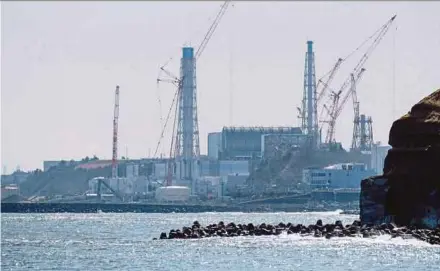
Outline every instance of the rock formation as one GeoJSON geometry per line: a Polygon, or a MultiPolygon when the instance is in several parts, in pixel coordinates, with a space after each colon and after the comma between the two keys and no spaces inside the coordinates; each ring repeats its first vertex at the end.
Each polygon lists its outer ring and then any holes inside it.
{"type": "Polygon", "coordinates": [[[413,106],[410,112],[394,122],[390,130],[389,143],[392,147],[388,152],[384,165],[383,175],[370,178],[362,181],[361,186],[360,209],[361,220],[363,224],[379,224],[391,221],[399,225],[413,225],[426,228],[434,228],[440,225],[440,89],[439,89],[413,106]]]}

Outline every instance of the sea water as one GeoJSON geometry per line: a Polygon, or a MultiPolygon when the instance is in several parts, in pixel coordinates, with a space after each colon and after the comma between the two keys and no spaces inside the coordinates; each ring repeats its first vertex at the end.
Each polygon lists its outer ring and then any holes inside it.
{"type": "Polygon", "coordinates": [[[315,213],[198,213],[184,214],[106,213],[84,214],[65,213],[53,214],[1,214],[1,270],[189,270],[193,271],[198,270],[328,270],[415,270],[440,270],[440,246],[435,246],[413,239],[392,238],[384,235],[374,239],[342,237],[329,239],[282,234],[278,236],[246,236],[230,238],[214,238],[183,240],[151,240],[159,237],[160,233],[190,225],[196,220],[205,225],[221,221],[239,223],[294,223],[311,224],[320,218],[325,223],[333,223],[338,219],[345,223],[350,223],[358,217],[354,215],[342,215],[337,212],[317,212],[315,213]]]}

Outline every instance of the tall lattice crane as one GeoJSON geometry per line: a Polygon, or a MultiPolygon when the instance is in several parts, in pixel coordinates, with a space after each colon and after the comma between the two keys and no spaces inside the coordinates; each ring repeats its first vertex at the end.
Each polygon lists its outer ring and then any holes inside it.
{"type": "Polygon", "coordinates": [[[357,98],[356,83],[354,76],[352,75],[351,81],[353,90],[352,88],[351,94],[353,102],[354,115],[353,126],[353,132],[351,150],[354,151],[370,151],[374,141],[373,134],[372,122],[372,118],[360,114],[359,106],[359,102],[357,98]]]}
{"type": "Polygon", "coordinates": [[[353,74],[351,74],[351,80],[352,88],[354,88],[352,92],[353,107],[354,113],[354,117],[353,124],[354,122],[353,131],[352,145],[350,149],[355,150],[359,148],[358,144],[358,140],[360,133],[359,120],[360,122],[359,102],[357,98],[357,93],[355,83],[355,79],[353,74]]]}
{"type": "Polygon", "coordinates": [[[356,65],[353,70],[349,77],[345,80],[340,88],[338,92],[332,92],[332,104],[329,106],[325,106],[329,118],[326,122],[328,123],[328,128],[325,142],[328,144],[334,143],[335,141],[334,137],[335,131],[336,120],[341,112],[346,101],[352,92],[351,89],[346,93],[344,97],[343,101],[339,106],[339,101],[342,94],[344,94],[352,79],[352,74],[360,78],[364,70],[363,67],[373,51],[377,46],[388,31],[396,16],[395,15],[385,23],[379,30],[375,32],[376,36],[372,43],[356,65]]]}
{"type": "MultiPolygon", "coordinates": [[[[180,79],[163,66],[159,69],[166,74],[167,78],[158,78],[156,82],[168,82],[177,86],[177,90],[165,124],[158,145],[159,146],[161,140],[171,112],[174,106],[175,113],[169,157],[168,165],[167,169],[168,173],[166,179],[166,184],[167,186],[171,185],[172,179],[175,169],[175,158],[180,152],[180,146],[182,133],[179,129],[182,120],[179,116],[179,108],[183,100],[183,88],[184,76],[183,73],[180,79]]],[[[194,56],[194,61],[196,61],[200,58],[211,38],[218,26],[231,1],[225,1],[222,5],[213,22],[210,26],[194,56]]],[[[198,135],[197,133],[196,144],[196,148],[198,151],[198,135]]],[[[195,118],[197,118],[196,114],[195,118]]]]}
{"type": "Polygon", "coordinates": [[[340,104],[339,103],[342,92],[341,90],[337,93],[333,92],[333,102],[330,109],[330,113],[332,117],[329,122],[329,130],[326,137],[326,143],[334,143],[334,136],[336,120],[338,118],[348,99],[356,89],[356,85],[360,80],[365,70],[363,67],[355,76],[352,72],[350,75],[350,82],[352,83],[350,89],[345,94],[340,104]]]}
{"type": "Polygon", "coordinates": [[[113,128],[112,152],[112,178],[117,178],[118,176],[118,164],[117,160],[118,150],[118,129],[119,109],[119,86],[116,86],[115,95],[114,109],[113,128]]]}

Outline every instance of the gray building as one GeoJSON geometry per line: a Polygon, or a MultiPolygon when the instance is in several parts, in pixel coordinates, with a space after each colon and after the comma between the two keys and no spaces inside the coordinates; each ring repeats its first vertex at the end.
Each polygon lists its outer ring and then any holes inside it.
{"type": "Polygon", "coordinates": [[[295,127],[224,127],[220,133],[211,133],[208,137],[208,157],[221,160],[249,160],[255,158],[262,158],[262,136],[269,134],[302,134],[301,128],[295,127]]]}

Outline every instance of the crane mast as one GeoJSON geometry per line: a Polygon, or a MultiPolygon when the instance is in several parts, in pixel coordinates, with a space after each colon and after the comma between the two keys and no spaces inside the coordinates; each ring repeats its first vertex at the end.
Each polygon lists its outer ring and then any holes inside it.
{"type": "Polygon", "coordinates": [[[352,95],[354,114],[354,119],[353,124],[354,122],[353,132],[352,145],[351,149],[355,150],[360,146],[357,146],[357,138],[359,134],[359,125],[358,125],[360,117],[359,106],[359,102],[357,98],[357,93],[355,83],[355,79],[353,74],[351,74],[351,79],[353,91],[352,89],[352,95]]]}
{"type": "Polygon", "coordinates": [[[376,32],[378,33],[372,44],[368,48],[354,68],[352,72],[349,77],[345,80],[337,93],[333,92],[333,100],[329,110],[328,109],[329,121],[328,121],[329,125],[326,137],[326,143],[329,144],[334,142],[334,138],[336,121],[346,101],[352,92],[353,87],[347,92],[340,106],[339,103],[338,105],[340,97],[352,81],[352,74],[357,74],[356,84],[360,77],[365,70],[363,67],[373,51],[378,45],[388,31],[396,16],[395,15],[390,19],[376,32]]]}
{"type": "Polygon", "coordinates": [[[326,143],[334,143],[334,137],[336,120],[339,116],[341,112],[352,93],[356,91],[356,86],[360,80],[365,70],[363,67],[358,73],[356,76],[352,73],[350,75],[351,86],[349,90],[345,95],[342,100],[341,104],[339,104],[340,97],[342,93],[341,91],[334,95],[334,102],[332,107],[330,111],[333,112],[333,116],[330,120],[329,126],[329,130],[326,137],[326,143]]]}
{"type": "MultiPolygon", "coordinates": [[[[169,186],[172,184],[172,180],[173,174],[176,169],[174,165],[176,164],[175,158],[180,154],[181,150],[182,133],[181,128],[181,117],[179,114],[179,108],[184,102],[184,82],[187,81],[184,74],[181,74],[180,79],[163,66],[159,69],[169,78],[163,78],[165,79],[158,78],[156,82],[166,82],[171,83],[177,86],[176,97],[175,108],[175,113],[169,157],[169,161],[167,166],[166,185],[169,186]]],[[[194,76],[195,74],[195,63],[201,56],[205,49],[218,26],[231,1],[225,1],[222,5],[213,22],[210,26],[202,41],[194,55],[194,76]]],[[[198,147],[198,129],[197,127],[196,136],[196,150],[198,147]]],[[[195,121],[197,125],[197,112],[195,112],[195,121]]],[[[194,97],[194,103],[196,103],[195,95],[194,97]]],[[[195,93],[195,84],[193,90],[195,93]]],[[[198,155],[198,150],[195,154],[198,155]]],[[[170,107],[170,113],[172,109],[170,107]]],[[[160,144],[159,140],[158,146],[160,144]]],[[[191,78],[187,79],[191,80],[191,78]]],[[[195,109],[196,105],[194,105],[195,109]]]]}
{"type": "Polygon", "coordinates": [[[117,178],[118,176],[117,156],[118,138],[118,129],[119,109],[119,86],[116,86],[115,94],[114,113],[113,126],[112,157],[112,178],[117,178]]]}

